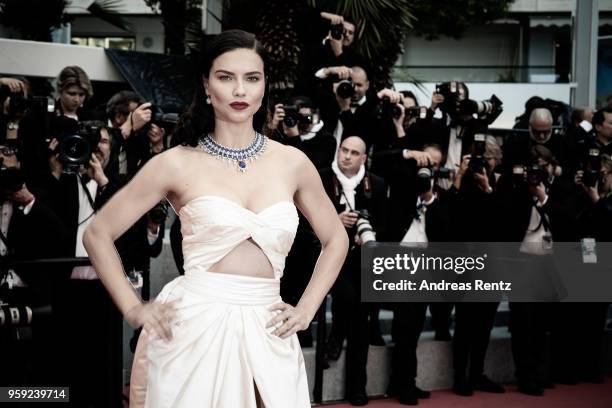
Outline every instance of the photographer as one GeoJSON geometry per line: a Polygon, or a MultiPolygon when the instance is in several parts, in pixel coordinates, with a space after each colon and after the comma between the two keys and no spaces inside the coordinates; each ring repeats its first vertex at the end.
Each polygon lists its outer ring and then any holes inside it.
{"type": "Polygon", "coordinates": [[[390,89],[383,89],[377,92],[370,88],[370,84],[367,73],[362,67],[354,66],[350,68],[345,66],[321,68],[315,75],[323,80],[319,89],[320,97],[321,114],[326,128],[333,133],[338,145],[346,137],[352,135],[359,136],[365,141],[367,152],[374,146],[374,151],[386,149],[395,136],[395,131],[392,121],[381,117],[381,110],[386,113],[394,105],[400,102],[400,94],[390,89]]]}
{"type": "Polygon", "coordinates": [[[514,165],[526,162],[529,158],[530,149],[534,146],[540,145],[545,147],[552,152],[556,159],[558,164],[556,168],[558,172],[557,176],[562,176],[564,168],[566,171],[572,166],[568,164],[568,156],[562,133],[559,128],[553,128],[553,116],[548,108],[536,108],[530,113],[528,135],[523,132],[514,133],[509,136],[504,144],[504,153],[506,168],[509,172],[514,165]]]}
{"type": "MultiPolygon", "coordinates": [[[[537,265],[541,267],[537,275],[530,275],[522,287],[520,280],[515,284],[517,293],[532,293],[542,299],[558,300],[563,289],[558,283],[551,267],[553,262],[551,256],[555,241],[567,241],[571,242],[576,240],[575,214],[575,195],[571,184],[558,176],[557,162],[551,151],[542,145],[536,144],[530,149],[530,158],[528,166],[518,165],[513,166],[513,172],[500,178],[498,185],[505,242],[521,242],[519,251],[530,265],[537,265]]],[[[555,325],[561,324],[562,317],[550,303],[513,302],[511,298],[509,327],[512,336],[511,341],[519,392],[535,396],[543,395],[545,388],[551,386],[550,379],[543,375],[545,361],[547,334],[549,330],[555,331],[555,325]]]]}
{"type": "Polygon", "coordinates": [[[366,368],[369,340],[368,320],[370,305],[360,302],[360,246],[374,239],[384,239],[386,228],[386,205],[387,189],[383,180],[377,176],[366,171],[365,164],[367,158],[365,142],[359,137],[351,136],[343,140],[331,169],[325,169],[320,172],[323,184],[328,195],[338,210],[339,216],[352,242],[350,249],[337,281],[332,290],[332,328],[328,342],[328,350],[331,343],[339,343],[340,350],[345,333],[347,338],[346,365],[346,397],[352,405],[365,405],[368,400],[365,390],[367,381],[366,368]]]}
{"type": "Polygon", "coordinates": [[[430,108],[423,106],[419,106],[416,96],[411,91],[400,91],[401,97],[401,101],[393,111],[393,122],[397,138],[391,142],[391,147],[400,149],[407,148],[413,150],[421,150],[423,146],[433,144],[442,145],[444,142],[445,128],[437,121],[433,121],[434,111],[430,108]]]}
{"type": "MultiPolygon", "coordinates": [[[[501,102],[494,95],[487,101],[476,101],[469,99],[469,88],[462,82],[452,81],[438,84],[432,98],[432,110],[439,108],[443,114],[442,120],[433,120],[436,124],[444,127],[445,131],[440,142],[447,153],[445,168],[454,173],[460,166],[464,155],[468,153],[472,146],[475,133],[485,133],[488,125],[494,121],[502,111],[501,102]]],[[[444,179],[439,185],[447,190],[452,184],[444,179]]]]}
{"type": "Polygon", "coordinates": [[[57,90],[59,97],[56,103],[56,115],[69,117],[75,120],[84,119],[83,114],[83,109],[84,105],[93,95],[93,88],[89,78],[83,69],[78,66],[66,66],[59,74],[57,80],[57,90]]]}
{"type": "MultiPolygon", "coordinates": [[[[470,154],[465,155],[454,179],[453,185],[449,191],[453,198],[452,207],[455,224],[453,229],[457,232],[457,241],[470,242],[496,242],[502,240],[502,229],[498,222],[500,216],[498,202],[497,183],[501,175],[496,172],[502,161],[502,152],[494,137],[476,133],[470,154]]],[[[490,380],[484,373],[484,362],[499,302],[457,302],[455,306],[455,330],[453,340],[453,357],[454,379],[453,391],[458,395],[471,396],[475,390],[494,393],[504,393],[504,388],[490,380]]]]}
{"type": "Polygon", "coordinates": [[[142,99],[134,92],[130,91],[120,91],[111,97],[107,103],[106,108],[106,112],[110,125],[115,131],[111,132],[113,139],[113,148],[109,170],[112,174],[119,175],[125,178],[131,178],[135,172],[137,167],[138,157],[144,142],[144,137],[132,137],[137,131],[145,126],[151,119],[151,103],[143,103],[142,99]]]}
{"type": "MultiPolygon", "coordinates": [[[[117,406],[121,404],[122,386],[122,318],[99,279],[93,266],[74,267],[65,288],[60,312],[64,325],[61,329],[65,335],[65,355],[70,357],[64,367],[71,387],[71,400],[79,404],[91,403],[95,406],[117,406]]],[[[106,172],[112,146],[112,140],[103,122],[85,123],[96,132],[82,137],[88,143],[96,143],[86,165],[80,166],[71,173],[66,173],[66,162],[59,159],[63,155],[56,150],[59,142],[54,138],[49,147],[52,153],[49,159],[50,173],[48,177],[48,190],[54,203],[53,208],[67,228],[72,255],[79,257],[87,257],[82,241],[83,233],[97,210],[118,190],[119,186],[106,172]]]]}
{"type": "Polygon", "coordinates": [[[50,305],[53,312],[59,296],[58,289],[62,283],[62,277],[57,268],[47,265],[40,267],[13,265],[14,261],[29,261],[66,255],[66,230],[54,212],[44,204],[41,198],[44,192],[32,190],[26,185],[18,156],[19,152],[13,140],[0,141],[0,302],[10,307],[23,308],[19,318],[27,323],[12,326],[10,317],[6,315],[8,308],[3,308],[4,316],[0,325],[0,342],[4,347],[3,366],[0,372],[1,385],[37,386],[62,385],[55,374],[56,366],[62,362],[56,359],[59,341],[57,337],[57,316],[43,313],[50,305]],[[32,315],[27,319],[24,307],[30,308],[32,315]]]}
{"type": "Polygon", "coordinates": [[[303,96],[297,96],[290,99],[288,105],[276,104],[272,119],[269,124],[269,129],[273,132],[271,137],[281,143],[293,146],[304,152],[313,163],[317,169],[329,167],[333,161],[336,150],[336,142],[331,133],[324,129],[324,123],[319,117],[319,112],[310,98],[303,96]]]}
{"type": "Polygon", "coordinates": [[[18,139],[19,123],[25,113],[23,103],[28,94],[28,87],[26,82],[22,80],[14,78],[4,77],[0,79],[0,103],[2,107],[2,114],[0,117],[0,136],[4,139],[18,139]]]}
{"type": "MultiPolygon", "coordinates": [[[[451,228],[449,209],[444,199],[434,190],[435,180],[439,175],[439,167],[444,157],[438,145],[425,145],[421,157],[426,160],[406,160],[405,172],[397,177],[403,181],[403,194],[397,194],[392,198],[390,219],[394,220],[389,226],[389,240],[411,246],[421,246],[433,241],[444,242],[448,241],[451,228]]],[[[419,338],[425,322],[427,303],[406,302],[395,304],[393,308],[392,336],[395,343],[392,359],[392,371],[387,394],[391,396],[398,395],[400,404],[411,405],[418,405],[418,399],[428,398],[431,394],[416,387],[417,365],[416,351],[419,338]]]]}
{"type": "MultiPolygon", "coordinates": [[[[553,363],[557,382],[568,384],[574,384],[578,382],[603,383],[604,373],[602,365],[603,357],[603,344],[604,328],[606,323],[609,305],[605,303],[590,302],[588,303],[572,303],[567,305],[563,318],[565,324],[561,326],[560,341],[557,347],[553,351],[553,363]]],[[[600,162],[598,174],[594,183],[585,183],[585,173],[582,169],[576,173],[574,181],[579,190],[578,233],[584,246],[612,241],[612,160],[608,154],[601,154],[598,158],[600,162]]],[[[603,257],[607,255],[598,251],[603,257]]]]}
{"type": "Polygon", "coordinates": [[[353,50],[352,46],[355,36],[355,24],[344,17],[339,15],[321,11],[320,16],[329,21],[330,26],[330,30],[323,41],[323,45],[320,56],[320,61],[317,68],[333,66],[352,66],[361,64],[361,60],[353,50]]]}

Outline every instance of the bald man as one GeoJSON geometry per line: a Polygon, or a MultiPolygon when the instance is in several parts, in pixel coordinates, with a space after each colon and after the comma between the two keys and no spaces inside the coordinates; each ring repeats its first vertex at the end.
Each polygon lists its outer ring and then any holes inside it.
{"type": "Polygon", "coordinates": [[[365,170],[365,163],[367,158],[365,141],[358,136],[350,136],[342,141],[332,167],[320,171],[323,184],[338,213],[352,243],[339,277],[332,290],[332,304],[333,322],[328,345],[336,344],[340,353],[345,334],[347,338],[346,371],[346,397],[352,405],[365,405],[368,401],[365,390],[367,378],[366,367],[369,342],[369,327],[368,323],[370,308],[368,304],[362,304],[360,300],[360,247],[365,237],[358,237],[356,225],[359,219],[365,215],[366,211],[378,241],[384,241],[386,231],[387,187],[381,178],[365,170]]]}

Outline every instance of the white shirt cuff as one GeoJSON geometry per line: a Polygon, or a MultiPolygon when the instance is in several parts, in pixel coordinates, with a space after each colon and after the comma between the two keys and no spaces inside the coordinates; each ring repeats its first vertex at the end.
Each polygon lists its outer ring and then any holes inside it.
{"type": "Polygon", "coordinates": [[[36,200],[36,198],[34,198],[28,205],[23,208],[23,211],[24,215],[28,215],[30,212],[36,200]]]}
{"type": "Polygon", "coordinates": [[[315,77],[322,79],[323,79],[327,78],[327,74],[326,76],[325,71],[326,68],[322,68],[315,72],[315,77]]]}

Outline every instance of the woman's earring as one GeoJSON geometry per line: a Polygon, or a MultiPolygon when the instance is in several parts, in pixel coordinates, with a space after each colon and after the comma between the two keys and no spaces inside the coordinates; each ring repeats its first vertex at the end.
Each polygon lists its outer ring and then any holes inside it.
{"type": "Polygon", "coordinates": [[[211,100],[208,94],[206,98],[206,103],[209,104],[211,104],[211,100]]]}

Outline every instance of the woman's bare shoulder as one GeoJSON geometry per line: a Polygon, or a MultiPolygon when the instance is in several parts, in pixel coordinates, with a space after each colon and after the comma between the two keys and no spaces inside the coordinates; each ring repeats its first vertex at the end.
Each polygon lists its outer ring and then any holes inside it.
{"type": "Polygon", "coordinates": [[[185,160],[189,159],[198,153],[198,148],[187,146],[180,145],[169,149],[155,156],[151,161],[155,160],[157,166],[165,168],[169,170],[179,170],[185,164],[185,160]]]}
{"type": "Polygon", "coordinates": [[[289,165],[295,168],[296,170],[310,162],[309,158],[300,150],[292,146],[285,145],[275,141],[270,140],[270,149],[274,152],[276,157],[285,165],[289,165]]]}

